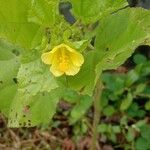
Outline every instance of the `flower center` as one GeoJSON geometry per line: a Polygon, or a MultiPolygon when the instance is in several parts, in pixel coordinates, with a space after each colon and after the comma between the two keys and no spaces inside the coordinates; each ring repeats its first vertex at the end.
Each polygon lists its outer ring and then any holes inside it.
{"type": "Polygon", "coordinates": [[[68,71],[68,65],[69,67],[68,63],[69,61],[68,56],[62,56],[58,59],[60,59],[59,66],[60,71],[65,72],[67,69],[68,71]]]}

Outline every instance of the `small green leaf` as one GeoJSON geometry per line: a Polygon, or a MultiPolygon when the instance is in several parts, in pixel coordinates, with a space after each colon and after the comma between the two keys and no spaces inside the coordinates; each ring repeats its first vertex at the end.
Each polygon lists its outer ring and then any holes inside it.
{"type": "Polygon", "coordinates": [[[72,124],[79,120],[87,111],[90,107],[92,103],[92,101],[91,97],[90,97],[86,95],[85,96],[81,96],[77,103],[74,107],[71,112],[70,121],[71,125],[72,124]]]}
{"type": "Polygon", "coordinates": [[[107,116],[112,116],[115,112],[115,110],[113,106],[108,106],[103,109],[103,114],[107,116]]]}
{"type": "Polygon", "coordinates": [[[134,61],[137,65],[143,63],[144,63],[148,60],[147,59],[144,55],[140,54],[136,54],[136,56],[135,54],[133,58],[134,60],[134,61]]]}
{"type": "Polygon", "coordinates": [[[82,41],[78,41],[70,43],[70,44],[72,47],[80,52],[83,52],[87,47],[89,43],[89,41],[87,40],[80,40],[82,41]]]}
{"type": "Polygon", "coordinates": [[[133,100],[132,94],[129,92],[127,95],[126,99],[123,100],[120,107],[120,110],[123,111],[127,110],[130,106],[133,100]]]}
{"type": "Polygon", "coordinates": [[[102,122],[99,126],[98,124],[98,132],[101,133],[106,133],[108,129],[108,125],[103,123],[102,122]]]}
{"type": "Polygon", "coordinates": [[[126,86],[130,86],[138,80],[140,75],[134,70],[132,70],[127,74],[126,81],[125,82],[126,86]]]}
{"type": "Polygon", "coordinates": [[[107,106],[109,101],[108,97],[108,93],[105,91],[103,91],[102,94],[101,98],[100,105],[102,109],[107,106]]]}
{"type": "Polygon", "coordinates": [[[150,110],[150,100],[146,102],[145,107],[146,110],[150,110]]]}
{"type": "Polygon", "coordinates": [[[116,135],[116,133],[120,133],[121,131],[121,130],[120,126],[114,125],[113,127],[112,125],[112,130],[116,135]]]}
{"type": "Polygon", "coordinates": [[[142,83],[140,84],[136,87],[136,91],[134,93],[135,95],[138,94],[142,93],[145,89],[146,88],[146,84],[142,83]]]}
{"type": "Polygon", "coordinates": [[[76,92],[70,89],[64,89],[63,93],[62,96],[63,94],[63,99],[68,102],[71,103],[77,103],[79,100],[80,99],[80,95],[76,92]]]}
{"type": "Polygon", "coordinates": [[[132,142],[134,140],[135,136],[135,129],[131,128],[129,128],[127,134],[126,133],[126,138],[128,142],[132,142]]]}

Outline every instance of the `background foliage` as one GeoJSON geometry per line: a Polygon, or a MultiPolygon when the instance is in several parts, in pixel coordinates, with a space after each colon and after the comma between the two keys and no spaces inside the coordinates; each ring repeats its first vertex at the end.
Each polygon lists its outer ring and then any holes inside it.
{"type": "Polygon", "coordinates": [[[0,90],[0,110],[8,119],[8,127],[29,127],[39,125],[46,125],[50,122],[57,111],[60,100],[64,100],[70,103],[71,109],[65,114],[69,119],[69,124],[72,125],[79,123],[81,127],[75,126],[76,130],[75,135],[79,134],[81,129],[84,134],[88,128],[86,124],[87,120],[85,116],[92,106],[92,95],[96,81],[101,76],[106,88],[103,93],[100,105],[104,116],[108,118],[119,112],[120,121],[113,125],[102,119],[99,128],[99,132],[104,133],[105,136],[113,142],[117,141],[116,134],[124,134],[126,143],[132,143],[138,149],[142,149],[142,143],[145,147],[145,150],[148,150],[150,144],[148,141],[149,136],[145,132],[145,130],[149,131],[149,126],[146,119],[140,120],[149,113],[150,107],[149,83],[148,80],[150,72],[149,67],[150,63],[147,57],[140,54],[135,55],[133,60],[136,66],[127,73],[117,74],[103,71],[115,69],[124,63],[133,53],[136,48],[140,45],[150,45],[150,11],[142,8],[128,8],[118,11],[117,10],[129,4],[124,0],[115,1],[109,0],[95,0],[94,2],[89,0],[68,0],[72,5],[71,13],[75,18],[75,23],[71,26],[60,12],[60,0],[25,0],[6,0],[4,1],[0,0],[0,90]],[[85,61],[79,73],[74,76],[63,76],[59,78],[55,78],[50,72],[48,67],[43,64],[40,57],[43,52],[48,51],[60,43],[65,43],[79,51],[84,55],[85,61]],[[133,118],[132,126],[129,126],[130,118],[133,118]],[[140,137],[136,136],[135,133],[141,133],[140,137]],[[145,101],[141,105],[141,97],[145,101]],[[134,121],[134,117],[140,122],[134,121]]]}

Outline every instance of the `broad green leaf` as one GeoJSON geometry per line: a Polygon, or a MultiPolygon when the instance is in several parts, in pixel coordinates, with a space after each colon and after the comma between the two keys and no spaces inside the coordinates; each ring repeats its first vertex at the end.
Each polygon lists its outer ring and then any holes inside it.
{"type": "Polygon", "coordinates": [[[40,44],[42,36],[42,30],[39,26],[34,23],[29,23],[27,19],[28,13],[28,11],[31,5],[31,0],[25,0],[27,1],[21,0],[4,0],[6,1],[0,0],[0,37],[6,39],[12,43],[14,43],[20,46],[25,49],[34,48],[40,44]]]}
{"type": "Polygon", "coordinates": [[[38,59],[38,60],[33,61],[28,63],[22,64],[19,70],[17,78],[18,78],[19,86],[18,84],[19,90],[25,93],[27,93],[31,95],[35,95],[40,92],[45,92],[45,91],[49,92],[53,89],[57,88],[58,86],[56,81],[54,77],[51,73],[49,69],[50,68],[46,66],[41,62],[42,61],[38,59]]]}
{"type": "Polygon", "coordinates": [[[150,21],[150,11],[139,8],[133,9],[129,8],[109,16],[101,20],[101,24],[99,25],[98,30],[96,37],[95,47],[96,49],[99,53],[100,62],[97,66],[96,71],[98,72],[102,70],[115,69],[123,63],[127,58],[131,56],[135,49],[135,48],[141,44],[150,44],[150,34],[149,36],[150,31],[149,27],[150,21]]]}
{"type": "Polygon", "coordinates": [[[118,9],[123,7],[128,4],[127,3],[125,0],[116,0],[118,1],[110,0],[93,0],[95,1],[87,0],[70,0],[73,6],[73,12],[77,18],[77,19],[81,19],[83,22],[87,23],[91,22],[95,22],[100,19],[98,18],[104,17],[104,16],[109,14],[118,9]]]}
{"type": "Polygon", "coordinates": [[[15,57],[15,54],[12,52],[16,51],[18,52],[19,54],[19,51],[17,51],[19,49],[16,50],[16,48],[9,44],[5,41],[1,39],[0,40],[0,60],[2,61],[11,59],[15,57]]]}
{"type": "Polygon", "coordinates": [[[16,77],[19,66],[19,59],[17,58],[13,58],[8,60],[2,61],[0,59],[0,80],[1,84],[0,85],[0,89],[4,87],[5,86],[12,84],[14,84],[15,81],[14,81],[16,77]]]}
{"type": "Polygon", "coordinates": [[[9,109],[10,106],[13,98],[17,89],[17,82],[16,78],[17,74],[20,64],[19,57],[14,55],[14,50],[18,52],[20,51],[15,47],[1,40],[0,41],[0,111],[6,115],[8,115],[9,109]]]}
{"type": "Polygon", "coordinates": [[[13,99],[16,93],[17,89],[17,85],[13,84],[11,85],[9,85],[1,89],[0,90],[0,111],[6,116],[8,116],[10,107],[13,99]]]}
{"type": "Polygon", "coordinates": [[[10,127],[29,127],[33,126],[40,125],[48,124],[51,120],[53,116],[56,111],[56,107],[60,97],[58,89],[55,89],[48,93],[49,92],[40,92],[33,96],[28,94],[24,94],[22,91],[18,91],[14,99],[10,108],[9,120],[8,125],[10,127]]]}
{"type": "Polygon", "coordinates": [[[98,55],[94,50],[89,52],[85,55],[85,61],[83,65],[82,67],[81,65],[81,69],[80,72],[76,75],[72,77],[69,77],[68,75],[67,79],[68,87],[72,88],[81,92],[85,94],[87,94],[91,95],[93,91],[94,85],[94,79],[96,74],[95,73],[95,67],[98,62],[98,55]]]}
{"type": "Polygon", "coordinates": [[[13,52],[16,48],[11,45],[11,46],[6,44],[8,43],[2,43],[4,42],[0,41],[0,89],[1,89],[6,86],[11,84],[15,84],[15,81],[14,81],[16,77],[19,67],[20,63],[20,61],[19,57],[14,55],[13,52]]]}
{"type": "Polygon", "coordinates": [[[54,25],[56,17],[56,14],[58,14],[58,0],[34,0],[32,3],[31,8],[29,12],[28,19],[29,22],[33,22],[42,26],[48,27],[54,25]]]}
{"type": "Polygon", "coordinates": [[[41,124],[47,124],[53,116],[56,110],[56,108],[58,101],[60,97],[60,92],[58,92],[57,88],[58,86],[54,78],[50,72],[48,67],[46,67],[39,59],[28,63],[21,64],[17,77],[18,81],[18,89],[16,94],[12,102],[12,104],[10,108],[9,119],[9,126],[13,127],[26,126],[33,126],[41,124]]]}

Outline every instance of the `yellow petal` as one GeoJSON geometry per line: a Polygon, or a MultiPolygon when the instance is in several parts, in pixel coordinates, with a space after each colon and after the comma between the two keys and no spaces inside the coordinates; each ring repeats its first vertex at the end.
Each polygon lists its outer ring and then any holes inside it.
{"type": "Polygon", "coordinates": [[[69,69],[66,71],[65,72],[66,75],[72,75],[73,76],[79,72],[80,68],[81,67],[74,66],[73,64],[71,65],[70,63],[69,69]]]}
{"type": "Polygon", "coordinates": [[[54,55],[50,52],[46,52],[48,53],[43,53],[41,57],[42,61],[46,64],[52,64],[53,56],[54,55]]]}
{"type": "Polygon", "coordinates": [[[50,68],[50,70],[54,76],[58,77],[64,74],[64,72],[62,72],[56,67],[58,66],[52,65],[50,68]]]}
{"type": "Polygon", "coordinates": [[[51,65],[50,70],[53,74],[54,76],[58,77],[64,74],[65,73],[67,75],[74,75],[78,73],[80,69],[80,67],[83,63],[84,61],[84,57],[78,52],[65,44],[61,44],[55,47],[49,52],[42,54],[41,58],[44,63],[47,64],[51,65]]]}
{"type": "Polygon", "coordinates": [[[84,57],[82,56],[83,55],[77,52],[73,53],[70,53],[70,58],[73,64],[74,65],[80,67],[84,62],[84,57]]]}

